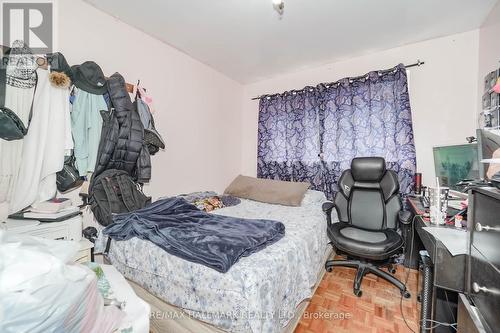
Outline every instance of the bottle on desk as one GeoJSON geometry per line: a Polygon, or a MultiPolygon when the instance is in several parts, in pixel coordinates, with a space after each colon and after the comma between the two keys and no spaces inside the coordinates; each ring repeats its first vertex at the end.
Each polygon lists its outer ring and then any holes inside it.
{"type": "Polygon", "coordinates": [[[432,224],[441,225],[445,224],[445,220],[447,215],[448,202],[448,198],[449,188],[447,187],[442,187],[439,186],[435,187],[428,187],[430,202],[430,216],[432,224]]]}

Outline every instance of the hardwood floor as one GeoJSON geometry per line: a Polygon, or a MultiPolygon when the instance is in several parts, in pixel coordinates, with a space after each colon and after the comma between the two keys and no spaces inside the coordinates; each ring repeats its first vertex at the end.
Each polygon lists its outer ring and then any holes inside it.
{"type": "MultiPolygon", "coordinates": [[[[351,268],[335,267],[331,273],[326,272],[311,301],[294,333],[354,333],[358,332],[367,333],[402,333],[411,332],[403,321],[400,308],[400,294],[399,289],[387,282],[371,274],[364,277],[361,288],[363,293],[361,297],[356,297],[352,291],[352,287],[355,270],[351,268]]],[[[418,271],[410,270],[407,286],[411,294],[411,299],[403,299],[403,309],[406,320],[415,332],[418,332],[418,323],[420,312],[420,305],[417,301],[417,291],[418,271]]],[[[407,269],[398,265],[396,275],[403,283],[406,277],[407,269]]]]}

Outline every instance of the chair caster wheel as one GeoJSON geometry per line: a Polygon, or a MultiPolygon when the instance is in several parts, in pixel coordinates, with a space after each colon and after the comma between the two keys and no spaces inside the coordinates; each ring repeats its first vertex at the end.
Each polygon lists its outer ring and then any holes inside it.
{"type": "Polygon", "coordinates": [[[359,290],[354,290],[354,295],[358,297],[361,297],[362,295],[362,290],[361,290],[357,289],[359,290]]]}
{"type": "Polygon", "coordinates": [[[327,267],[325,268],[327,272],[332,272],[333,271],[333,267],[327,267]]]}
{"type": "Polygon", "coordinates": [[[411,295],[408,291],[405,290],[405,291],[401,293],[403,297],[408,299],[409,297],[410,299],[411,295]]]}

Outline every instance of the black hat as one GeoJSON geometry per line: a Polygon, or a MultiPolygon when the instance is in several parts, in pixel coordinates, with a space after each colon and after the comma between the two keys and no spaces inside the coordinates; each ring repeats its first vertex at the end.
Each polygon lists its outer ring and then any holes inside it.
{"type": "Polygon", "coordinates": [[[71,68],[67,62],[63,54],[59,52],[55,52],[57,53],[50,53],[46,55],[47,61],[50,66],[50,71],[52,72],[56,72],[65,73],[69,78],[73,80],[72,75],[73,77],[73,74],[71,68]]]}
{"type": "Polygon", "coordinates": [[[95,62],[91,61],[87,61],[80,65],[75,65],[71,67],[73,78],[72,76],[75,86],[85,91],[93,94],[102,95],[107,92],[106,78],[103,73],[101,68],[95,62]]]}

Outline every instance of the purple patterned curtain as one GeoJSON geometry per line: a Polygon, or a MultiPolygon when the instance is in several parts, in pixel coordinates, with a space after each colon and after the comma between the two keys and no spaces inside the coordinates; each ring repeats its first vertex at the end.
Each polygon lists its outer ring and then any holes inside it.
{"type": "Polygon", "coordinates": [[[390,70],[369,73],[363,77],[352,79],[348,78],[329,84],[321,84],[315,87],[307,87],[300,91],[292,91],[277,95],[268,96],[261,99],[259,111],[258,146],[258,177],[284,180],[307,181],[311,183],[313,189],[323,191],[330,200],[337,191],[337,183],[342,171],[349,168],[352,158],[360,156],[381,156],[385,158],[388,169],[394,170],[398,175],[402,194],[408,194],[413,186],[413,175],[416,169],[416,160],[405,66],[401,64],[390,70]]]}

